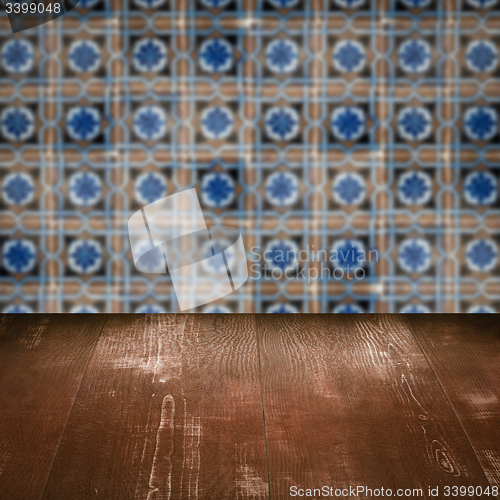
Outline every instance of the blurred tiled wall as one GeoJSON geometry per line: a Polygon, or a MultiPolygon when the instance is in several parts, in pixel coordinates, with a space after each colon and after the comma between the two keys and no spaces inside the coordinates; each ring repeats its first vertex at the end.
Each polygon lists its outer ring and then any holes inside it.
{"type": "Polygon", "coordinates": [[[252,267],[249,281],[237,292],[199,310],[254,312],[494,312],[500,310],[500,205],[499,198],[500,6],[498,0],[95,0],[81,0],[76,9],[51,23],[13,35],[5,14],[0,15],[0,311],[103,312],[177,311],[178,305],[168,275],[144,275],[134,268],[127,232],[127,218],[142,206],[162,197],[192,187],[197,189],[207,222],[240,228],[252,267]],[[310,257],[312,251],[341,255],[336,261],[323,264],[310,257]],[[302,249],[309,252],[307,259],[294,258],[302,249]],[[359,273],[353,278],[341,272],[349,268],[359,273]],[[290,261],[274,258],[283,250],[290,261]],[[288,270],[290,278],[275,277],[288,270]],[[316,277],[325,268],[333,273],[316,277]]]}

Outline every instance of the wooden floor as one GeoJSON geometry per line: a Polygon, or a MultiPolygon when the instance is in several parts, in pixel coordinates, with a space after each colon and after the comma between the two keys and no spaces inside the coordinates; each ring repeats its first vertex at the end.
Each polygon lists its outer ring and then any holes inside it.
{"type": "Polygon", "coordinates": [[[275,315],[0,315],[0,500],[142,499],[283,499],[310,493],[322,498],[373,498],[364,488],[391,490],[394,498],[405,490],[413,498],[461,498],[497,499],[500,482],[500,320],[495,315],[275,315]]]}

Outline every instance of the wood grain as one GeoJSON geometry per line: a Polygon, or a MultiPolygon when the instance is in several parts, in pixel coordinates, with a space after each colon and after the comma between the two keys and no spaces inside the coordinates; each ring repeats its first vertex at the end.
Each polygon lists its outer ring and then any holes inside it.
{"type": "Polygon", "coordinates": [[[290,486],[302,488],[320,488],[325,485],[337,488],[361,485],[371,488],[391,488],[395,494],[398,488],[423,488],[423,498],[430,498],[427,487],[440,487],[440,498],[444,498],[442,487],[447,485],[488,486],[487,480],[462,428],[413,336],[401,317],[393,315],[260,315],[256,318],[261,365],[271,492],[271,498],[290,498],[290,486]]]}
{"type": "Polygon", "coordinates": [[[68,499],[113,498],[151,500],[180,499],[255,499],[268,498],[268,491],[265,443],[254,316],[204,315],[116,315],[109,318],[90,363],[59,449],[43,499],[68,499]]]}
{"type": "Polygon", "coordinates": [[[24,499],[36,500],[41,497],[66,423],[84,372],[105,320],[104,316],[92,315],[79,322],[67,315],[6,315],[0,316],[0,498],[9,500],[24,499]]]}
{"type": "Polygon", "coordinates": [[[500,321],[497,315],[441,315],[413,315],[406,319],[417,340],[425,353],[467,434],[491,484],[500,487],[500,321]]]}

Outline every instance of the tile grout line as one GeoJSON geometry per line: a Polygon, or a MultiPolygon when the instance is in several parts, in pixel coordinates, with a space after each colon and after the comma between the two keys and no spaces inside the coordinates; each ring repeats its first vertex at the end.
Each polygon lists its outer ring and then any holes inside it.
{"type": "Polygon", "coordinates": [[[490,487],[494,486],[489,479],[479,458],[477,454],[476,450],[471,441],[466,430],[463,425],[461,420],[456,411],[455,408],[442,384],[440,379],[425,352],[413,330],[410,323],[406,320],[403,314],[400,314],[402,320],[409,330],[416,342],[418,346],[429,366],[445,397],[462,429],[467,440],[485,477],[487,482],[490,486],[490,487]]]}
{"type": "Polygon", "coordinates": [[[52,462],[49,469],[45,483],[40,496],[40,500],[44,497],[45,493],[52,470],[55,460],[59,451],[60,446],[64,435],[80,390],[88,368],[89,364],[92,359],[99,340],[103,330],[108,318],[108,314],[103,314],[104,320],[98,334],[94,345],[92,351],[84,368],[82,372],[81,379],[74,397],[74,399],[69,412],[56,449],[54,455],[52,462]]]}
{"type": "Polygon", "coordinates": [[[269,500],[271,500],[271,484],[270,479],[269,460],[268,455],[267,434],[265,416],[264,399],[262,378],[261,359],[258,334],[257,317],[254,313],[255,335],[257,347],[258,358],[259,372],[259,376],[261,392],[261,398],[263,418],[264,436],[265,443],[266,465],[267,470],[268,482],[269,500]]]}

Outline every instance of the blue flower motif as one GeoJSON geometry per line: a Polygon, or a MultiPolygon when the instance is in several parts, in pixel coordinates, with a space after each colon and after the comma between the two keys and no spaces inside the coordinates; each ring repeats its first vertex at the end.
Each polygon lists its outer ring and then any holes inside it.
{"type": "Polygon", "coordinates": [[[488,41],[483,40],[479,40],[470,43],[466,52],[466,61],[470,70],[477,72],[485,72],[494,70],[496,68],[498,61],[498,53],[494,44],[488,41]]]}
{"type": "Polygon", "coordinates": [[[349,40],[345,40],[338,43],[335,47],[333,53],[333,62],[336,69],[341,72],[356,72],[361,70],[364,66],[366,57],[364,48],[362,44],[356,41],[349,40]]]}
{"type": "Polygon", "coordinates": [[[467,0],[468,3],[472,6],[476,8],[482,9],[489,8],[497,4],[498,0],[467,0]]]}
{"type": "Polygon", "coordinates": [[[12,304],[4,309],[2,313],[10,314],[31,313],[34,311],[28,306],[24,304],[12,304]]]}
{"type": "Polygon", "coordinates": [[[268,0],[268,1],[273,7],[281,9],[284,8],[290,8],[295,6],[298,4],[299,0],[268,0]]]}
{"type": "Polygon", "coordinates": [[[165,196],[167,189],[167,184],[164,177],[158,173],[154,172],[148,172],[141,175],[136,179],[134,189],[136,200],[142,205],[147,205],[165,196]]]}
{"type": "Polygon", "coordinates": [[[133,241],[133,250],[135,255],[143,255],[149,251],[148,255],[141,259],[141,271],[153,274],[164,274],[166,271],[166,265],[162,247],[155,247],[155,251],[151,251],[151,245],[149,240],[133,241]]]}
{"type": "Polygon", "coordinates": [[[421,141],[428,138],[430,136],[432,129],[432,118],[430,112],[426,109],[422,107],[405,107],[398,113],[398,129],[399,133],[405,140],[412,141],[421,141]]]}
{"type": "Polygon", "coordinates": [[[332,114],[331,121],[332,132],[334,136],[340,140],[347,141],[355,141],[362,137],[365,131],[365,114],[362,108],[351,106],[346,107],[340,107],[335,109],[332,114]]]}
{"type": "Polygon", "coordinates": [[[291,73],[297,69],[299,61],[299,50],[297,44],[290,40],[279,39],[270,43],[267,47],[265,55],[268,68],[275,73],[291,73]]]}
{"type": "Polygon", "coordinates": [[[18,273],[26,273],[30,271],[35,267],[36,261],[36,252],[35,245],[30,241],[26,239],[14,239],[5,241],[2,251],[4,268],[9,272],[13,274],[18,273]]]}
{"type": "Polygon", "coordinates": [[[398,256],[400,265],[404,271],[411,273],[420,273],[429,269],[431,265],[432,252],[430,245],[426,240],[418,238],[411,238],[403,241],[400,246],[398,256]]]}
{"type": "Polygon", "coordinates": [[[96,204],[100,198],[102,190],[102,186],[101,181],[95,173],[84,171],[86,172],[80,172],[72,175],[69,180],[69,198],[74,205],[84,207],[96,204]]]}
{"type": "Polygon", "coordinates": [[[205,6],[209,8],[222,8],[228,5],[232,0],[201,0],[201,3],[205,6]]]}
{"type": "Polygon", "coordinates": [[[333,244],[331,250],[329,259],[333,264],[335,268],[339,268],[348,271],[354,271],[363,267],[366,262],[366,253],[365,246],[361,240],[355,239],[340,239],[333,244]]]}
{"type": "Polygon", "coordinates": [[[465,179],[464,184],[464,195],[467,202],[472,205],[487,205],[495,203],[498,197],[498,182],[496,178],[492,173],[484,171],[471,172],[465,179]]]}
{"type": "Polygon", "coordinates": [[[498,258],[498,250],[496,245],[493,241],[484,239],[470,241],[466,247],[466,251],[465,253],[467,265],[472,271],[481,272],[491,271],[496,265],[498,258]]]}
{"type": "Polygon", "coordinates": [[[165,44],[160,40],[152,38],[145,38],[135,43],[133,51],[133,63],[137,71],[142,72],[158,72],[163,70],[167,64],[167,49],[165,44]]]}
{"type": "Polygon", "coordinates": [[[427,41],[411,39],[403,43],[400,48],[398,55],[399,61],[402,68],[405,72],[416,74],[425,72],[431,67],[431,47],[427,41]]]}
{"type": "Polygon", "coordinates": [[[299,183],[296,175],[289,172],[283,172],[276,172],[269,176],[265,184],[268,200],[274,205],[283,207],[292,205],[296,203],[299,193],[299,183]]]}
{"type": "Polygon", "coordinates": [[[98,45],[93,42],[84,40],[73,43],[70,47],[68,57],[69,63],[72,69],[77,72],[86,72],[95,71],[99,66],[101,60],[101,56],[98,45]]]}
{"type": "Polygon", "coordinates": [[[201,183],[202,199],[205,205],[209,207],[216,208],[227,207],[232,203],[235,193],[235,184],[233,179],[229,174],[221,172],[211,172],[204,176],[201,183]]]}
{"type": "Polygon", "coordinates": [[[289,270],[292,270],[296,268],[298,264],[298,258],[299,252],[298,247],[292,240],[274,239],[267,243],[264,255],[265,262],[269,264],[272,270],[278,270],[284,273],[289,270]]]}
{"type": "Polygon", "coordinates": [[[70,313],[77,314],[94,314],[99,313],[99,311],[96,307],[89,305],[84,304],[86,305],[78,305],[73,307],[70,311],[70,313]]]}
{"type": "Polygon", "coordinates": [[[425,173],[417,171],[409,171],[400,176],[398,183],[398,194],[401,202],[408,205],[415,205],[428,203],[432,195],[432,184],[430,176],[425,173]]]}
{"type": "Polygon", "coordinates": [[[266,313],[277,313],[286,314],[288,313],[293,314],[298,313],[298,309],[294,306],[290,304],[284,303],[277,303],[267,308],[266,313]]]}
{"type": "Polygon", "coordinates": [[[210,72],[227,72],[232,68],[233,62],[233,49],[230,43],[225,40],[217,38],[218,39],[210,39],[203,42],[199,50],[199,64],[203,71],[210,72]]]}
{"type": "Polygon", "coordinates": [[[228,137],[232,133],[234,122],[233,115],[230,109],[226,107],[216,106],[214,107],[210,107],[204,110],[201,116],[201,120],[202,132],[205,137],[211,139],[223,139],[228,137]]]}
{"type": "Polygon", "coordinates": [[[204,308],[203,313],[218,314],[230,313],[232,312],[230,308],[224,306],[216,305],[215,306],[211,305],[204,308]]]}
{"type": "Polygon", "coordinates": [[[299,116],[296,110],[290,107],[272,107],[266,112],[265,119],[265,127],[266,133],[272,140],[279,141],[289,141],[298,136],[299,130],[299,116]]]}
{"type": "Polygon", "coordinates": [[[166,0],[134,0],[134,3],[138,6],[145,9],[152,9],[157,8],[164,4],[166,0]]]}
{"type": "Polygon", "coordinates": [[[471,139],[477,141],[487,141],[493,138],[497,132],[498,128],[498,115],[495,109],[490,107],[472,107],[467,110],[464,117],[465,134],[471,139]]]}
{"type": "Polygon", "coordinates": [[[417,9],[426,7],[430,5],[432,1],[433,0],[401,0],[402,3],[407,7],[413,9],[417,9]]]}
{"type": "Polygon", "coordinates": [[[165,309],[161,306],[156,304],[144,304],[140,306],[135,310],[135,313],[149,314],[166,313],[165,309]]]}
{"type": "Polygon", "coordinates": [[[161,107],[146,105],[137,109],[134,114],[134,133],[141,139],[147,141],[155,141],[164,137],[167,131],[167,114],[161,107]]]}
{"type": "Polygon", "coordinates": [[[493,307],[485,305],[477,305],[469,308],[467,312],[469,313],[486,314],[496,313],[496,311],[493,307]]]}
{"type": "Polygon", "coordinates": [[[349,303],[347,304],[341,304],[335,307],[332,312],[335,313],[349,314],[356,313],[364,313],[364,310],[358,304],[354,303],[349,303]]]}
{"type": "Polygon", "coordinates": [[[426,306],[421,304],[408,304],[400,310],[401,313],[420,314],[430,313],[430,309],[426,306]]]}
{"type": "Polygon", "coordinates": [[[19,205],[29,203],[33,198],[35,189],[32,178],[28,174],[22,173],[13,173],[6,176],[3,183],[2,191],[4,199],[8,204],[19,205]]]}
{"type": "Polygon", "coordinates": [[[96,240],[75,240],[69,245],[68,252],[68,264],[71,270],[77,273],[84,274],[89,274],[98,270],[102,263],[102,252],[101,245],[96,240]]]}
{"type": "Polygon", "coordinates": [[[364,180],[360,175],[351,173],[341,173],[335,179],[333,185],[333,194],[336,202],[343,205],[352,205],[361,203],[365,197],[366,189],[364,180]]]}
{"type": "Polygon", "coordinates": [[[357,8],[364,4],[366,0],[334,0],[334,3],[339,6],[346,9],[352,9],[357,8]]]}
{"type": "Polygon", "coordinates": [[[20,73],[25,73],[31,70],[34,64],[34,52],[33,45],[26,40],[14,39],[4,44],[1,54],[2,62],[3,66],[7,72],[19,74],[20,73]]]}
{"type": "Polygon", "coordinates": [[[11,141],[24,141],[28,139],[33,135],[35,119],[33,113],[29,108],[23,107],[8,107],[3,110],[0,118],[2,134],[7,139],[11,141]]]}
{"type": "Polygon", "coordinates": [[[73,107],[67,114],[66,121],[68,134],[73,139],[79,141],[90,141],[96,138],[100,132],[100,125],[101,119],[99,110],[92,107],[73,107]]]}

